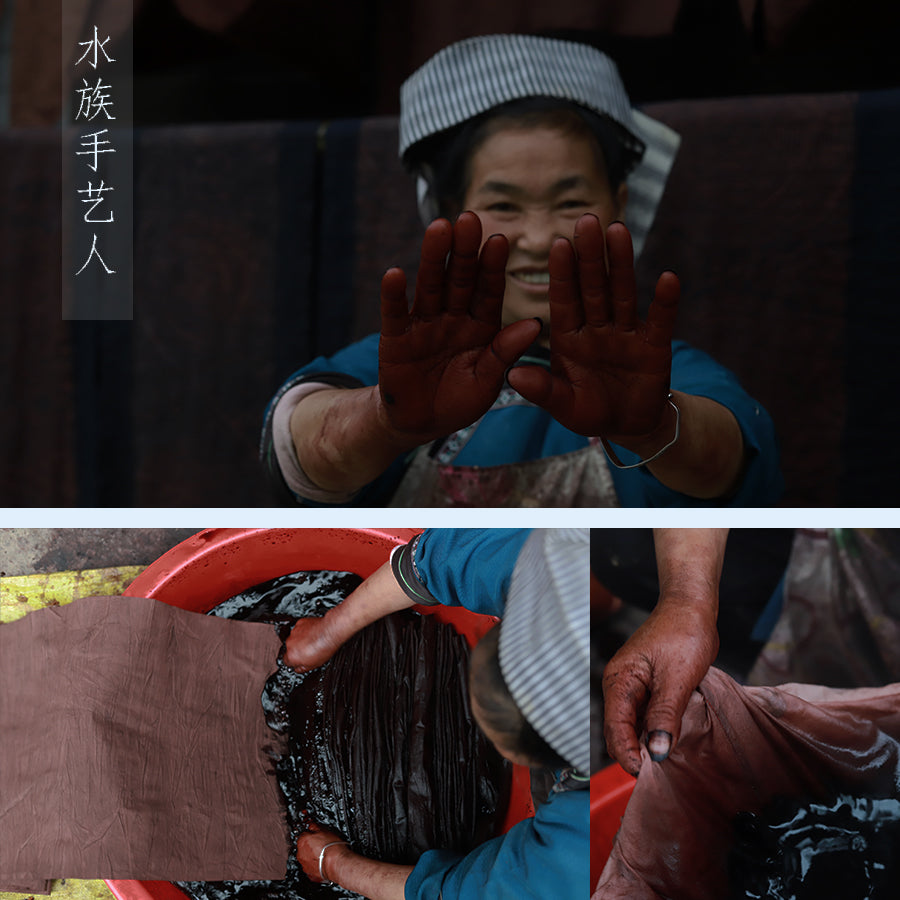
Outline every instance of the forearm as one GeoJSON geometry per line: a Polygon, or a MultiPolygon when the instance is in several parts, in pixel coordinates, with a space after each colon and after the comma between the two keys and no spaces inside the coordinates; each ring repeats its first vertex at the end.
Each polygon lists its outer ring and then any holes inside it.
{"type": "Polygon", "coordinates": [[[302,399],[291,414],[290,431],[299,464],[308,478],[323,490],[344,492],[358,490],[383,473],[397,456],[418,445],[413,437],[399,433],[389,425],[383,411],[378,386],[350,389],[328,389],[317,391],[302,399]]]}
{"type": "Polygon", "coordinates": [[[302,672],[316,668],[331,658],[347,640],[371,623],[392,613],[412,606],[413,602],[399,586],[392,572],[390,562],[386,562],[340,603],[326,612],[323,617],[308,617],[299,619],[287,639],[284,660],[286,664],[302,672]]]}
{"type": "Polygon", "coordinates": [[[343,601],[330,609],[323,617],[328,629],[328,633],[341,643],[375,621],[400,610],[410,608],[414,603],[399,585],[392,571],[390,562],[386,562],[367,578],[343,601]]]}
{"type": "Polygon", "coordinates": [[[728,533],[728,529],[696,528],[654,528],[654,539],[661,605],[674,604],[695,607],[706,619],[714,624],[718,613],[718,591],[728,533]]]}
{"type": "Polygon", "coordinates": [[[328,849],[323,873],[331,880],[348,890],[357,892],[370,900],[404,900],[406,881],[414,866],[393,864],[375,861],[355,853],[344,846],[336,846],[328,849]]]}
{"type": "MultiPolygon", "coordinates": [[[[713,499],[727,496],[737,488],[745,463],[745,449],[741,429],[732,413],[724,406],[708,398],[673,391],[672,401],[678,408],[680,421],[678,441],[646,467],[663,484],[675,491],[700,499],[713,499]]],[[[635,441],[627,441],[620,444],[646,460],[672,439],[675,433],[676,412],[668,403],[661,424],[653,433],[635,441]]]]}

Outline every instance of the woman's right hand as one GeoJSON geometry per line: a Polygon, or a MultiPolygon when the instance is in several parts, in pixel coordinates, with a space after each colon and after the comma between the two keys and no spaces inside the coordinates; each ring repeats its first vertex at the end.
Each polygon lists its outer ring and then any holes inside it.
{"type": "Polygon", "coordinates": [[[285,643],[284,663],[299,672],[304,673],[321,666],[331,658],[344,643],[372,622],[394,612],[411,607],[413,602],[398,584],[388,559],[342,601],[320,617],[301,618],[296,623],[285,643]]]}
{"type": "Polygon", "coordinates": [[[505,372],[540,334],[540,323],[532,318],[502,326],[502,311],[509,241],[501,235],[492,235],[482,244],[482,227],[476,214],[464,211],[454,224],[440,218],[426,228],[411,308],[408,301],[406,276],[401,269],[393,268],[383,275],[381,293],[381,334],[379,354],[379,387],[382,413],[390,428],[400,435],[408,435],[414,446],[454,432],[476,421],[493,405],[503,385],[505,372]]]}
{"type": "Polygon", "coordinates": [[[284,659],[285,664],[299,672],[304,673],[319,667],[328,661],[343,643],[332,634],[327,616],[302,618],[297,621],[286,641],[284,659]]]}

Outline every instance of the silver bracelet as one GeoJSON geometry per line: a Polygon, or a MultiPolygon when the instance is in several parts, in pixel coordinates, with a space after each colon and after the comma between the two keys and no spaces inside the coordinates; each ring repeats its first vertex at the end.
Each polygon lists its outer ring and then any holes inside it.
{"type": "Polygon", "coordinates": [[[677,405],[673,402],[671,393],[669,393],[667,399],[668,403],[676,411],[676,417],[675,434],[671,441],[664,446],[650,457],[632,464],[623,464],[617,456],[606,439],[602,437],[600,439],[606,453],[610,461],[615,466],[620,469],[631,469],[645,466],[658,458],[678,441],[680,433],[680,411],[677,405]]]}
{"type": "Polygon", "coordinates": [[[339,844],[349,845],[347,841],[334,841],[324,845],[320,851],[318,858],[318,864],[319,874],[323,884],[328,885],[333,885],[335,882],[328,880],[324,874],[323,867],[325,852],[329,847],[339,844]]]}

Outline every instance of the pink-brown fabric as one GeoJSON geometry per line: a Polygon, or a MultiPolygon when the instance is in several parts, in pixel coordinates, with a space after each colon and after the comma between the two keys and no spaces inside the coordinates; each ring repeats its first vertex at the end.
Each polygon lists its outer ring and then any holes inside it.
{"type": "Polygon", "coordinates": [[[267,677],[274,671],[281,642],[270,625],[225,620],[182,610],[151,599],[126,597],[92,597],[34,612],[0,630],[0,889],[31,885],[34,891],[50,878],[106,878],[160,880],[283,879],[289,847],[286,819],[270,756],[283,750],[266,724],[260,698],[267,677]]]}
{"type": "Polygon", "coordinates": [[[753,685],[772,685],[788,681],[823,684],[843,688],[863,687],[900,681],[900,535],[890,529],[797,529],[784,579],[783,603],[778,620],[746,680],[753,685]]]}
{"type": "Polygon", "coordinates": [[[719,670],[712,669],[694,694],[685,715],[680,741],[666,762],[652,763],[644,749],[641,770],[609,859],[595,891],[594,900],[719,900],[728,895],[727,855],[733,843],[733,821],[738,812],[760,812],[774,797],[815,797],[830,789],[880,797],[897,796],[900,728],[900,684],[846,691],[792,683],[775,688],[743,688],[719,670]]]}

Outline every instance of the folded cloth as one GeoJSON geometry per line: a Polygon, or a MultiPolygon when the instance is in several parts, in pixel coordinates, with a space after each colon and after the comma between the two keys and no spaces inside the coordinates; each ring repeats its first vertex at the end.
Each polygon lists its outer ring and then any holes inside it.
{"type": "Polygon", "coordinates": [[[182,610],[145,597],[93,597],[36,611],[0,628],[0,887],[34,885],[51,878],[190,879],[282,879],[290,848],[286,820],[271,758],[284,750],[282,740],[267,727],[260,699],[267,678],[275,668],[281,642],[271,625],[224,620],[182,610]]]}
{"type": "Polygon", "coordinates": [[[735,820],[739,813],[759,813],[781,798],[817,799],[841,792],[871,798],[900,798],[900,683],[879,688],[837,689],[795,684],[763,688],[744,688],[720,671],[712,668],[692,697],[684,718],[679,742],[666,761],[655,764],[643,748],[641,769],[612,851],[593,896],[595,900],[718,900],[729,895],[728,856],[735,842],[735,820]]]}

